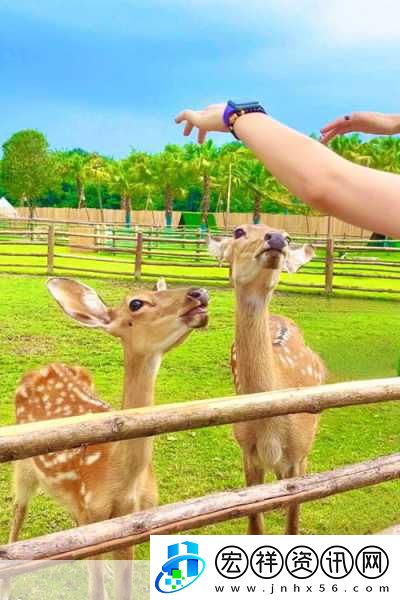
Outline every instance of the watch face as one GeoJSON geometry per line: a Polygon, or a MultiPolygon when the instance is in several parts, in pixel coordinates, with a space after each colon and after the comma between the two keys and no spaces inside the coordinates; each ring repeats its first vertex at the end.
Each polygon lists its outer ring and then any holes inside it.
{"type": "Polygon", "coordinates": [[[259,102],[255,101],[251,102],[235,103],[234,102],[234,106],[236,110],[245,110],[251,108],[256,108],[260,107],[260,106],[259,102]]]}

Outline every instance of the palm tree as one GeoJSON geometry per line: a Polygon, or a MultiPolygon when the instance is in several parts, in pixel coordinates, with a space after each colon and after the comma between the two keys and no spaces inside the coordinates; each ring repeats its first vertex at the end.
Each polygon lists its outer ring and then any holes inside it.
{"type": "Polygon", "coordinates": [[[172,219],[173,203],[174,197],[180,197],[184,196],[188,189],[187,166],[187,161],[184,160],[184,156],[181,146],[169,144],[165,147],[164,151],[153,156],[151,161],[150,168],[152,175],[153,184],[162,191],[164,196],[165,210],[165,222],[167,227],[172,227],[172,219]]]}
{"type": "Polygon", "coordinates": [[[99,206],[101,213],[101,219],[104,223],[104,212],[102,194],[101,186],[111,181],[111,161],[93,152],[88,158],[83,170],[84,177],[89,181],[96,186],[99,206]]]}
{"type": "Polygon", "coordinates": [[[79,209],[86,208],[86,197],[85,193],[86,177],[86,166],[90,155],[82,149],[76,149],[69,151],[55,152],[56,162],[60,170],[61,177],[66,181],[72,182],[76,187],[78,199],[77,206],[79,209]]]}
{"type": "Polygon", "coordinates": [[[208,214],[210,209],[211,193],[212,188],[217,184],[216,176],[218,172],[219,149],[214,144],[212,140],[208,140],[207,142],[201,145],[195,144],[188,144],[184,146],[185,157],[189,165],[189,172],[195,181],[201,181],[202,187],[201,216],[201,223],[202,227],[207,228],[208,224],[208,214]]]}

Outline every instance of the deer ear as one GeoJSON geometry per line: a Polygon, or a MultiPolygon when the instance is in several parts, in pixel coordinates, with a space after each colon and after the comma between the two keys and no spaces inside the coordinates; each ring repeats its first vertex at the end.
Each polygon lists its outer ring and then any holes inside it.
{"type": "Polygon", "coordinates": [[[164,291],[168,289],[167,283],[164,277],[160,277],[153,287],[154,291],[164,291]]]}
{"type": "Polygon", "coordinates": [[[289,273],[294,273],[302,266],[312,260],[312,259],[315,254],[315,250],[313,246],[309,244],[307,244],[299,248],[293,249],[289,249],[289,253],[285,261],[283,269],[289,273]]]}
{"type": "Polygon", "coordinates": [[[231,250],[232,238],[214,238],[209,235],[207,239],[207,244],[209,253],[216,258],[221,265],[225,261],[230,262],[231,254],[231,250]]]}
{"type": "Polygon", "coordinates": [[[107,329],[112,320],[111,311],[103,302],[93,289],[72,279],[59,277],[61,278],[50,278],[47,282],[47,286],[49,291],[66,314],[83,325],[90,327],[97,327],[107,329]]]}

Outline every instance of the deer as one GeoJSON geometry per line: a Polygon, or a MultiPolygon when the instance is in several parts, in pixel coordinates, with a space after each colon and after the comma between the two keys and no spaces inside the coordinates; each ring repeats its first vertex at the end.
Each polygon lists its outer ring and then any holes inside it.
{"type": "MultiPolygon", "coordinates": [[[[237,395],[306,386],[321,385],[326,379],[326,370],[322,359],[306,345],[301,332],[291,319],[269,313],[269,306],[283,269],[292,273],[311,260],[315,253],[314,247],[308,244],[294,248],[286,231],[277,230],[261,225],[240,225],[235,229],[231,238],[208,238],[208,250],[220,263],[229,262],[236,301],[235,339],[231,349],[231,368],[237,395]]],[[[267,471],[274,473],[279,480],[304,475],[307,469],[307,458],[313,444],[318,424],[318,417],[314,414],[302,414],[293,414],[234,424],[234,436],[241,448],[246,484],[251,486],[263,483],[267,471]]],[[[299,529],[299,505],[293,504],[288,507],[286,523],[286,534],[297,534],[299,529]]],[[[248,534],[263,534],[263,516],[259,513],[249,517],[248,534]]]]}
{"type": "MultiPolygon", "coordinates": [[[[136,439],[81,447],[22,460],[15,463],[14,482],[15,503],[9,542],[17,541],[32,495],[38,486],[55,498],[70,514],[78,526],[113,518],[152,507],[157,504],[157,487],[152,464],[152,438],[136,439]]],[[[136,290],[128,295],[117,308],[108,307],[92,288],[69,278],[50,278],[47,284],[49,291],[65,313],[81,325],[103,330],[121,341],[124,358],[124,379],[122,409],[152,406],[156,377],[164,354],[184,341],[193,330],[205,327],[208,320],[208,293],[203,288],[167,289],[164,279],[159,281],[155,290],[136,290]]],[[[96,396],[91,376],[85,368],[54,363],[27,374],[23,377],[15,396],[17,424],[84,414],[110,411],[111,407],[96,396]]],[[[126,547],[113,552],[115,575],[115,595],[120,600],[131,599],[133,547],[126,547]]],[[[102,600],[106,598],[102,562],[89,559],[89,599],[102,600]]],[[[1,600],[8,598],[9,581],[3,579],[3,592],[0,596],[1,600]]]]}

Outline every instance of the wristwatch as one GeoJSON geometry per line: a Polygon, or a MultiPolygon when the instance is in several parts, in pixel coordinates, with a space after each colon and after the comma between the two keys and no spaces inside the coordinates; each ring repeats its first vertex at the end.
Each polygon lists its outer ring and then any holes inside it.
{"type": "Polygon", "coordinates": [[[241,116],[245,114],[252,113],[260,113],[267,114],[264,108],[260,104],[259,102],[253,101],[255,102],[236,103],[229,99],[225,108],[223,116],[223,120],[225,125],[229,129],[236,139],[239,139],[234,130],[234,125],[237,119],[241,116]]]}

